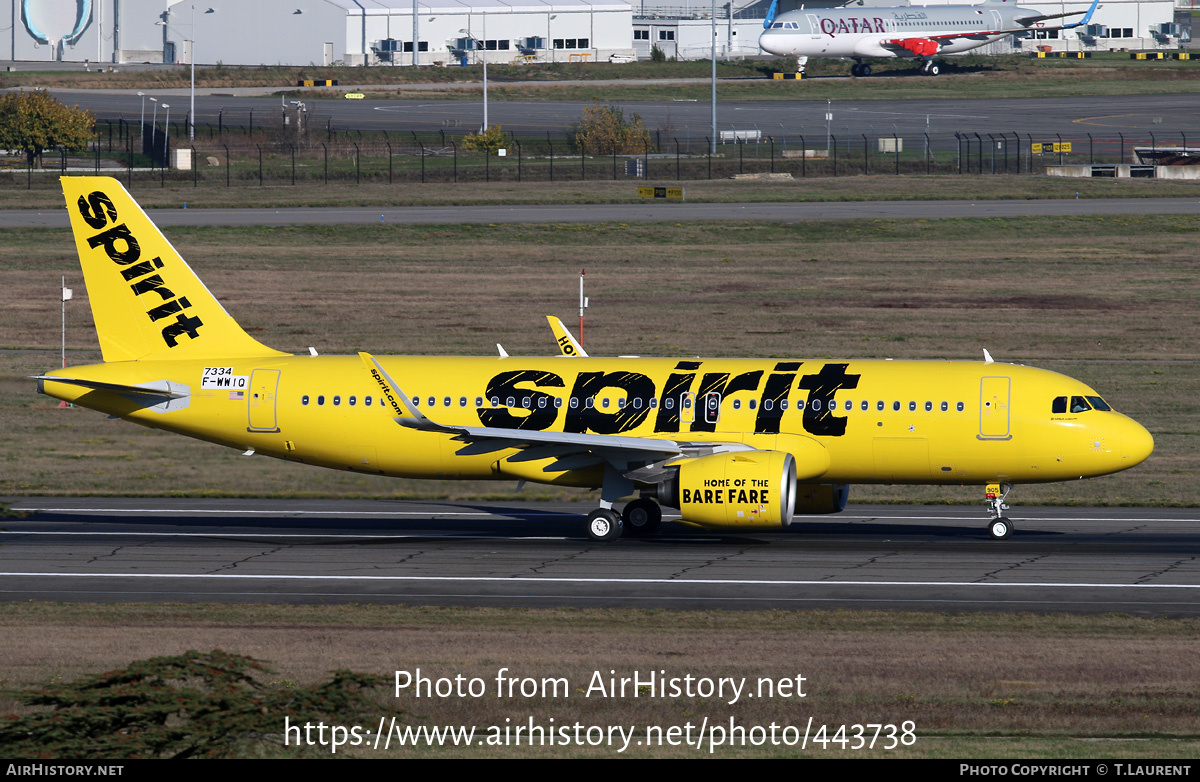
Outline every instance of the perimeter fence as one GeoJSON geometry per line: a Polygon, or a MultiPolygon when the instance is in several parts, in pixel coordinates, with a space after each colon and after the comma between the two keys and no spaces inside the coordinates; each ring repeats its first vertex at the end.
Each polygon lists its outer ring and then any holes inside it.
{"type": "MultiPolygon", "coordinates": [[[[486,151],[469,149],[466,131],[451,128],[433,132],[367,132],[311,123],[303,133],[281,122],[254,124],[252,114],[249,123],[234,125],[223,122],[196,125],[191,139],[185,121],[153,126],[119,119],[99,121],[95,138],[86,154],[57,149],[44,154],[41,169],[26,170],[23,157],[10,159],[0,174],[0,187],[58,188],[54,173],[107,173],[134,185],[229,187],[329,184],[430,184],[468,182],[691,181],[751,174],[788,174],[795,178],[867,175],[993,175],[1042,174],[1048,165],[1085,164],[1116,166],[1188,157],[1189,134],[1185,131],[1148,131],[1143,134],[1078,134],[956,131],[910,134],[830,128],[814,132],[725,131],[712,152],[711,137],[690,131],[652,130],[639,150],[627,151],[582,146],[569,134],[526,135],[506,133],[503,148],[486,151]],[[172,166],[181,150],[192,163],[185,171],[172,166]]],[[[1192,131],[1191,143],[1200,143],[1200,131],[1192,131]]],[[[1133,171],[1133,175],[1153,175],[1145,169],[1133,171]]]]}

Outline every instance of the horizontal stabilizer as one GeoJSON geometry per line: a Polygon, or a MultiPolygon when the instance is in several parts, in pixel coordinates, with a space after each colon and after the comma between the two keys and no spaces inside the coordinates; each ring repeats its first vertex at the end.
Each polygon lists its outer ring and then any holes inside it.
{"type": "Polygon", "coordinates": [[[126,385],[89,380],[46,375],[41,375],[30,378],[39,381],[38,391],[42,391],[42,384],[47,381],[78,386],[95,390],[104,391],[125,395],[129,395],[176,399],[184,398],[190,395],[187,390],[179,390],[180,386],[166,380],[137,385],[126,385]]]}

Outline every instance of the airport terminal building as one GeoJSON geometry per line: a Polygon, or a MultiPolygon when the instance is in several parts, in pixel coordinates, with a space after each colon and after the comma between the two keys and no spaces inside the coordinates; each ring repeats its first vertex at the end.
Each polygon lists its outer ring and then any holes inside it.
{"type": "MultiPolygon", "coordinates": [[[[708,59],[712,47],[712,0],[420,0],[256,0],[252,3],[204,0],[9,0],[11,19],[5,57],[18,61],[65,61],[105,63],[183,63],[245,65],[453,65],[478,62],[486,49],[488,62],[599,62],[649,57],[656,46],[669,58],[708,59]]],[[[1173,0],[1106,0],[1088,27],[1064,31],[1037,31],[1029,38],[1007,38],[976,51],[983,53],[1031,51],[1040,46],[1055,50],[1088,51],[1179,48],[1188,42],[1190,29],[1176,22],[1173,0]]],[[[718,58],[761,55],[757,42],[770,0],[734,0],[716,5],[718,58]]],[[[1020,3],[1045,15],[1087,10],[1088,0],[1020,3]]],[[[818,0],[806,5],[903,5],[905,0],[853,0],[849,3],[818,0]]],[[[797,0],[783,0],[780,11],[801,6],[797,0]]],[[[932,0],[924,5],[948,4],[932,0]]]]}

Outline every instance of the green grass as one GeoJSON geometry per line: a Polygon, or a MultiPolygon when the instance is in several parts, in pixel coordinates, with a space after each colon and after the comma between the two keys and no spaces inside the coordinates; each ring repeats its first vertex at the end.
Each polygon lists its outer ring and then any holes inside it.
{"type": "MultiPolygon", "coordinates": [[[[347,352],[490,355],[498,341],[513,355],[546,355],[554,348],[542,315],[574,312],[578,268],[588,268],[587,348],[595,354],[944,358],[978,358],[985,346],[998,359],[1057,369],[1091,384],[1117,407],[1147,425],[1156,438],[1156,455],[1133,470],[1090,481],[1019,487],[1013,498],[1022,503],[1200,506],[1200,445],[1192,434],[1200,428],[1200,307],[1194,241],[1200,218],[1187,216],[756,223],[401,226],[397,225],[179,228],[167,234],[232,314],[267,344],[291,352],[347,352]]],[[[62,273],[77,291],[68,313],[69,364],[99,360],[72,244],[66,230],[0,231],[0,270],[7,282],[0,318],[0,347],[23,351],[0,354],[0,404],[7,426],[0,448],[0,494],[41,494],[475,497],[504,495],[512,484],[388,480],[239,456],[237,452],[111,421],[91,411],[58,408],[23,377],[58,365],[59,313],[56,290],[62,273]]],[[[858,501],[976,502],[979,487],[854,487],[858,501]]],[[[523,498],[579,497],[570,491],[527,486],[523,498]]]]}

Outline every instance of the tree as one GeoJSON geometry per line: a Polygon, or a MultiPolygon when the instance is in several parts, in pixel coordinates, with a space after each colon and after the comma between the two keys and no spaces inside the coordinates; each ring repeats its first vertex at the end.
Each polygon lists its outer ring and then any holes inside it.
{"type": "MultiPolygon", "coordinates": [[[[218,650],[136,661],[124,669],[85,677],[76,682],[51,684],[15,694],[22,702],[51,709],[20,717],[10,715],[0,719],[0,757],[106,759],[216,757],[246,756],[258,742],[284,743],[286,718],[290,719],[289,753],[331,749],[327,746],[309,749],[304,724],[372,724],[380,714],[401,715],[402,709],[380,704],[368,692],[387,683],[385,678],[339,670],[327,681],[313,686],[266,684],[257,678],[270,672],[259,660],[218,650]]],[[[315,727],[311,732],[314,742],[318,733],[315,727]]]]}
{"type": "Polygon", "coordinates": [[[640,154],[648,149],[650,135],[638,114],[634,114],[626,121],[622,110],[615,106],[604,106],[597,102],[592,106],[585,108],[582,118],[573,128],[573,137],[576,149],[582,149],[595,154],[640,154]]]}
{"type": "Polygon", "coordinates": [[[94,134],[95,117],[89,111],[63,105],[44,91],[12,93],[0,98],[0,148],[24,150],[29,165],[32,169],[35,160],[40,160],[43,150],[61,146],[71,149],[84,149],[94,134]]]}

